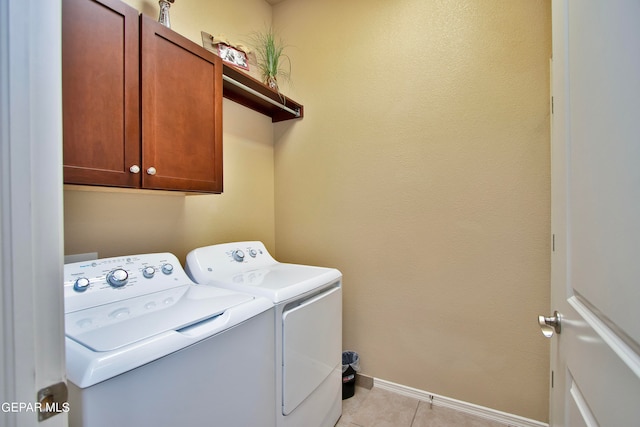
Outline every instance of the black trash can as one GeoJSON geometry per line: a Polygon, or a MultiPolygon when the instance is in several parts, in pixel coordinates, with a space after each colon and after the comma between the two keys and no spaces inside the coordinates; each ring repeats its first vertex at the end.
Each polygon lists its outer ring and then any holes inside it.
{"type": "Polygon", "coordinates": [[[355,395],[355,374],[360,370],[359,363],[359,355],[353,351],[344,351],[342,354],[342,400],[347,399],[355,395]]]}

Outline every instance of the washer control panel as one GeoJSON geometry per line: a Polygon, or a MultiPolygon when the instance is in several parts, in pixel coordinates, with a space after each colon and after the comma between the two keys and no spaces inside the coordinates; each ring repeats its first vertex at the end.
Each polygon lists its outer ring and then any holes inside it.
{"type": "Polygon", "coordinates": [[[174,288],[180,286],[193,284],[182,268],[177,258],[172,253],[157,253],[108,258],[65,264],[64,269],[64,287],[65,313],[76,311],[174,288]]]}

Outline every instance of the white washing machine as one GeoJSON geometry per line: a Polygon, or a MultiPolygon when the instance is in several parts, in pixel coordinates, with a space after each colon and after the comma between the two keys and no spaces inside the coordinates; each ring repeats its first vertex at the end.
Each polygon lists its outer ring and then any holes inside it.
{"type": "Polygon", "coordinates": [[[281,263],[274,260],[260,241],[221,244],[196,249],[187,254],[186,271],[197,283],[203,283],[269,298],[275,306],[276,415],[278,427],[333,427],[341,415],[342,407],[341,357],[342,335],[342,300],[341,273],[336,269],[281,263]]]}
{"type": "Polygon", "coordinates": [[[69,382],[70,423],[71,427],[164,426],[202,427],[206,425],[246,427],[251,426],[275,426],[274,393],[274,312],[271,300],[214,287],[196,285],[189,279],[175,256],[167,253],[110,258],[66,264],[64,268],[64,290],[67,370],[69,382]]]}

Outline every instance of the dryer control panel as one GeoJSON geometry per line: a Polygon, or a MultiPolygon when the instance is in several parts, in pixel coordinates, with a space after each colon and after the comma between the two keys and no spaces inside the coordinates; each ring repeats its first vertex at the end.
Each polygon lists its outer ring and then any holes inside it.
{"type": "Polygon", "coordinates": [[[246,241],[220,244],[199,248],[192,251],[187,255],[187,273],[195,282],[204,283],[208,282],[210,278],[208,274],[213,273],[218,277],[222,275],[232,275],[246,272],[249,270],[255,270],[279,264],[269,253],[263,243],[259,241],[246,241]]]}
{"type": "Polygon", "coordinates": [[[225,251],[226,255],[230,257],[233,260],[240,263],[249,261],[253,258],[254,259],[267,253],[266,249],[261,245],[257,246],[250,242],[244,246],[240,246],[240,244],[238,244],[231,246],[232,249],[225,251]]]}
{"type": "Polygon", "coordinates": [[[177,257],[169,252],[108,258],[65,264],[64,269],[64,287],[65,313],[76,311],[174,288],[186,285],[193,284],[184,271],[177,257]]]}

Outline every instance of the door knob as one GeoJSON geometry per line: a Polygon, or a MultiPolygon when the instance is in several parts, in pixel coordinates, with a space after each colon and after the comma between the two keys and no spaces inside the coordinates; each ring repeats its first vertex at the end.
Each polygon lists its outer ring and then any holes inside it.
{"type": "Polygon", "coordinates": [[[559,312],[555,310],[552,317],[539,316],[538,320],[541,330],[543,334],[546,338],[551,338],[554,333],[561,334],[561,316],[559,312]]]}
{"type": "Polygon", "coordinates": [[[157,171],[156,170],[154,167],[149,167],[146,172],[147,172],[148,175],[155,175],[157,171]]]}

